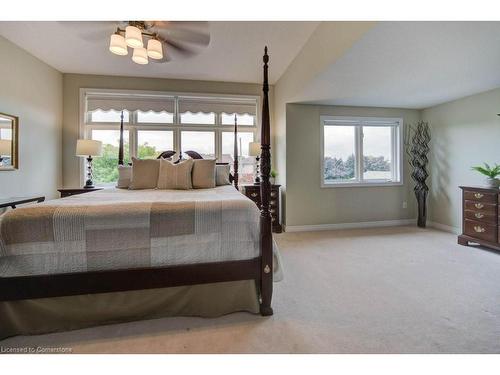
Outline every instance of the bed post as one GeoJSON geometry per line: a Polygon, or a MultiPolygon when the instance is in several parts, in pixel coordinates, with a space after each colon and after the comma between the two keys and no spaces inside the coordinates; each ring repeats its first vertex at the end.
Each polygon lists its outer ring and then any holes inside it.
{"type": "Polygon", "coordinates": [[[118,165],[123,165],[124,161],[124,147],[123,130],[124,132],[123,125],[123,111],[122,109],[121,114],[120,131],[119,146],[118,161],[118,165]]]}
{"type": "Polygon", "coordinates": [[[237,116],[235,113],[234,122],[235,120],[234,127],[234,162],[233,166],[234,174],[234,185],[237,190],[239,189],[238,185],[239,179],[238,171],[239,165],[238,149],[237,134],[237,116]]]}
{"type": "Polygon", "coordinates": [[[268,82],[268,64],[269,58],[266,45],[263,60],[264,64],[263,71],[264,75],[263,86],[262,120],[261,125],[261,159],[260,163],[261,177],[260,185],[261,201],[260,230],[261,264],[261,300],[260,311],[261,315],[266,316],[272,315],[273,311],[271,305],[273,282],[273,251],[271,219],[271,215],[269,209],[269,204],[271,189],[271,185],[269,180],[271,168],[270,141],[269,101],[268,96],[269,87],[268,82]]]}

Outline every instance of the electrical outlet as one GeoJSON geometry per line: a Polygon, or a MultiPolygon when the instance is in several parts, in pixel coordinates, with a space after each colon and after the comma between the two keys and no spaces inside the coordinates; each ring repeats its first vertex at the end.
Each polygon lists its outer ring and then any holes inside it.
{"type": "Polygon", "coordinates": [[[407,201],[403,201],[402,204],[402,208],[405,209],[407,208],[407,201]]]}

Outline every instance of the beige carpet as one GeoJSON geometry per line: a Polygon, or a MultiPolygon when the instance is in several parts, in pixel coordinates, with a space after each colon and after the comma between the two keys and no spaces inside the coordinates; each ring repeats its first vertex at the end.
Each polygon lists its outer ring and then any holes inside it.
{"type": "Polygon", "coordinates": [[[469,248],[456,245],[456,236],[443,232],[405,227],[301,233],[287,233],[276,236],[281,249],[285,268],[285,280],[276,284],[273,303],[275,315],[269,318],[240,313],[214,319],[188,318],[170,318],[99,327],[70,332],[28,337],[15,337],[0,342],[0,346],[44,346],[71,347],[76,353],[491,353],[500,353],[500,254],[483,249],[469,248]]]}

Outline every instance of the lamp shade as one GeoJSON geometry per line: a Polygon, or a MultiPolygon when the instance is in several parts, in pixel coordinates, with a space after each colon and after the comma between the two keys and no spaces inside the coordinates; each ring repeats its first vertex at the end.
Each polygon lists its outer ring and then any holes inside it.
{"type": "Polygon", "coordinates": [[[258,142],[250,142],[249,145],[249,155],[252,156],[260,156],[261,152],[261,144],[258,142]]]}
{"type": "Polygon", "coordinates": [[[0,140],[0,156],[11,156],[12,150],[12,141],[10,140],[0,140]]]}
{"type": "Polygon", "coordinates": [[[127,26],[125,29],[125,40],[127,45],[132,48],[142,48],[143,46],[142,34],[140,29],[134,26],[127,26]]]}
{"type": "Polygon", "coordinates": [[[147,51],[145,48],[139,47],[140,48],[135,48],[133,54],[132,59],[135,63],[143,65],[148,64],[148,56],[147,51]]]}
{"type": "Polygon", "coordinates": [[[116,33],[112,35],[111,36],[109,49],[112,53],[123,56],[128,54],[127,43],[126,45],[125,38],[121,35],[116,33]]]}
{"type": "Polygon", "coordinates": [[[148,41],[147,48],[147,53],[150,58],[155,59],[161,59],[163,58],[163,54],[162,45],[160,41],[156,39],[151,39],[148,41]]]}
{"type": "Polygon", "coordinates": [[[76,152],[76,156],[81,156],[85,157],[90,156],[101,156],[102,154],[102,142],[94,140],[82,139],[78,139],[77,142],[76,152]]]}

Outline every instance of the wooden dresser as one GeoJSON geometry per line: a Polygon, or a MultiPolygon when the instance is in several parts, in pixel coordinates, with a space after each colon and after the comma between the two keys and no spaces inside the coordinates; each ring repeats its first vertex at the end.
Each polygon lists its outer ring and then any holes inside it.
{"type": "MultiPolygon", "coordinates": [[[[271,192],[270,205],[270,209],[272,220],[272,231],[276,233],[282,233],[282,227],[280,223],[280,185],[272,185],[271,192]]],[[[242,186],[244,194],[249,198],[254,201],[259,209],[261,204],[260,193],[260,185],[253,185],[248,184],[242,186]]]]}
{"type": "Polygon", "coordinates": [[[461,186],[463,198],[463,226],[462,233],[458,238],[458,243],[467,246],[470,242],[479,244],[493,249],[500,250],[499,206],[500,202],[500,190],[495,188],[475,187],[461,186]]]}

